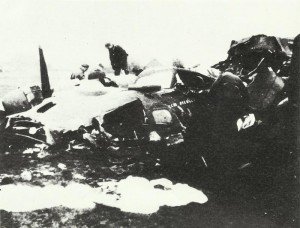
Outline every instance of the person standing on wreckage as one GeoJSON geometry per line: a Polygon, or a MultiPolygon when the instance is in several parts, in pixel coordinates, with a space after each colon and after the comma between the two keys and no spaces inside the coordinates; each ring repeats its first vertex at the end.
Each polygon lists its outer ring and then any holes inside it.
{"type": "Polygon", "coordinates": [[[120,75],[121,70],[125,70],[124,71],[127,76],[129,74],[127,58],[128,58],[128,55],[124,49],[118,45],[114,45],[110,43],[106,43],[105,46],[109,51],[109,55],[111,63],[111,65],[114,71],[114,73],[116,76],[120,75]]]}

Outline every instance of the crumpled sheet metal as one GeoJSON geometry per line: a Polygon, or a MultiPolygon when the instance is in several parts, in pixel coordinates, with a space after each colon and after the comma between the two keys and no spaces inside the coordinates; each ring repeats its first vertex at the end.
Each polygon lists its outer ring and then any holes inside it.
{"type": "Polygon", "coordinates": [[[273,103],[276,98],[280,93],[284,87],[284,83],[282,79],[276,75],[274,71],[270,68],[266,68],[264,72],[260,72],[256,74],[256,78],[255,79],[248,87],[249,98],[250,107],[254,109],[255,110],[260,110],[268,108],[273,103]]]}
{"type": "Polygon", "coordinates": [[[257,35],[249,38],[246,38],[239,41],[232,41],[231,45],[229,50],[227,59],[216,64],[212,67],[219,70],[223,72],[228,71],[240,76],[244,76],[251,75],[255,70],[262,62],[273,68],[274,71],[280,76],[289,76],[289,67],[292,54],[292,50],[293,40],[286,38],[280,38],[272,36],[261,35],[257,35]]]}
{"type": "Polygon", "coordinates": [[[46,134],[47,139],[47,143],[52,144],[63,134],[72,131],[76,131],[82,126],[91,126],[93,118],[103,116],[107,113],[129,102],[136,100],[135,91],[126,91],[126,95],[121,95],[122,91],[119,93],[108,93],[104,96],[93,96],[87,97],[79,94],[72,91],[68,91],[60,94],[59,96],[46,99],[40,104],[25,112],[8,116],[8,126],[12,119],[20,117],[21,118],[25,117],[33,122],[40,123],[42,124],[46,134]],[[46,105],[51,104],[48,109],[42,109],[46,105]],[[41,112],[38,110],[44,110],[41,112]]]}
{"type": "Polygon", "coordinates": [[[245,54],[249,52],[253,52],[268,51],[272,53],[276,53],[274,52],[280,53],[280,52],[290,57],[291,57],[292,53],[291,46],[293,43],[293,39],[274,37],[276,36],[256,35],[254,36],[243,39],[239,41],[232,41],[231,46],[228,52],[229,56],[240,55],[245,54]]]}

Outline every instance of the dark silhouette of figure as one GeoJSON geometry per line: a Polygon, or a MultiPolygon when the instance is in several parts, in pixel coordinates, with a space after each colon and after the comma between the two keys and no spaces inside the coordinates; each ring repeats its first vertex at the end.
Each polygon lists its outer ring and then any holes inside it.
{"type": "Polygon", "coordinates": [[[115,45],[108,43],[104,46],[109,50],[109,55],[112,67],[114,71],[115,75],[120,75],[121,70],[125,70],[124,71],[126,75],[129,74],[128,65],[127,59],[128,55],[124,49],[118,45],[115,45]]]}

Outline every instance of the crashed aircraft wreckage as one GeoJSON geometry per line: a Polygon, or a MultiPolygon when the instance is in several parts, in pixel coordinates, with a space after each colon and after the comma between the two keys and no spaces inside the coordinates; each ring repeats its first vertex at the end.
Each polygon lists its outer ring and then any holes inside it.
{"type": "Polygon", "coordinates": [[[109,141],[114,140],[124,142],[140,140],[151,141],[163,140],[169,145],[178,143],[183,141],[183,134],[192,115],[196,115],[199,111],[196,96],[187,89],[181,90],[177,89],[176,80],[185,81],[191,89],[208,89],[214,79],[189,70],[168,68],[147,70],[138,76],[133,85],[127,88],[104,87],[99,81],[86,81],[87,85],[93,85],[89,92],[81,90],[85,85],[83,84],[72,89],[61,91],[52,95],[46,65],[43,54],[40,48],[40,58],[42,90],[37,86],[32,87],[27,91],[16,91],[3,98],[3,105],[7,116],[1,125],[3,141],[22,140],[53,145],[74,139],[92,144],[97,147],[105,147],[109,141]],[[157,85],[152,83],[158,81],[157,85]]]}
{"type": "Polygon", "coordinates": [[[45,59],[40,48],[40,59],[42,90],[37,86],[32,87],[27,91],[17,91],[3,98],[3,106],[6,111],[2,113],[1,128],[1,136],[4,142],[11,142],[15,140],[53,145],[75,140],[88,143],[97,147],[104,148],[108,146],[110,142],[126,143],[135,142],[162,142],[169,146],[183,142],[186,135],[193,134],[195,138],[201,131],[222,133],[228,131],[240,131],[267,121],[270,115],[266,115],[266,110],[273,110],[287,103],[295,103],[298,97],[295,93],[296,82],[299,78],[299,35],[294,40],[258,35],[237,42],[233,41],[229,50],[227,59],[213,66],[223,73],[218,78],[181,68],[158,68],[146,69],[138,75],[134,83],[126,88],[105,87],[97,81],[89,81],[92,89],[87,93],[80,89],[84,84],[69,90],[54,93],[50,86],[45,59]]]}

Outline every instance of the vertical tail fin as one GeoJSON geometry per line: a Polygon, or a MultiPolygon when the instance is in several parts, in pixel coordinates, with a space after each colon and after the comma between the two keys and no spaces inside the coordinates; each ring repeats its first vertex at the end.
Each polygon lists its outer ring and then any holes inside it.
{"type": "Polygon", "coordinates": [[[39,46],[39,52],[40,64],[41,80],[42,94],[44,98],[52,97],[51,96],[54,90],[51,90],[48,73],[47,66],[44,58],[43,51],[39,46]]]}

